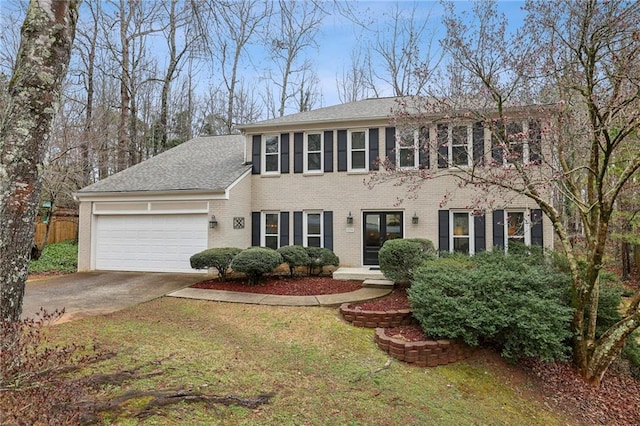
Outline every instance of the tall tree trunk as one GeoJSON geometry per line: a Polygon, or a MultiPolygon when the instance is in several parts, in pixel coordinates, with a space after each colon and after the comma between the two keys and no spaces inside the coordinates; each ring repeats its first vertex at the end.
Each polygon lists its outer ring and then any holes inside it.
{"type": "Polygon", "coordinates": [[[79,0],[55,1],[31,0],[22,29],[21,42],[13,75],[8,87],[9,99],[8,105],[0,126],[0,320],[15,321],[20,318],[34,232],[34,223],[37,212],[43,162],[60,96],[62,83],[69,63],[78,15],[79,0]]]}
{"type": "Polygon", "coordinates": [[[118,147],[117,154],[116,171],[121,171],[127,168],[129,164],[130,137],[129,133],[130,99],[129,51],[129,39],[127,33],[127,27],[129,20],[129,12],[127,12],[127,7],[124,0],[120,0],[120,14],[121,12],[120,25],[121,59],[120,96],[120,117],[118,127],[118,147]],[[125,19],[125,13],[127,18],[125,19]]]}

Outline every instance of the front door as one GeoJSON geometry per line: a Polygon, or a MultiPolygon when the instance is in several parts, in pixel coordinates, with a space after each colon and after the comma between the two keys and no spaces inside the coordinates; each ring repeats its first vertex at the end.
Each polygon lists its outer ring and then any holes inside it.
{"type": "Polygon", "coordinates": [[[364,265],[379,265],[378,253],[385,241],[398,238],[403,238],[403,212],[363,212],[363,219],[364,226],[363,233],[363,261],[364,265]]]}

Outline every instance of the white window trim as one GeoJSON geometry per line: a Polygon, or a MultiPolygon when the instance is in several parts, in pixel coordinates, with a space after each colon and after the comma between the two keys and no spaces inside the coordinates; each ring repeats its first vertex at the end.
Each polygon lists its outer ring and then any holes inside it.
{"type": "Polygon", "coordinates": [[[304,147],[303,151],[304,159],[304,173],[311,174],[322,174],[324,171],[324,132],[320,131],[318,132],[308,132],[304,134],[304,147]],[[320,151],[319,149],[320,157],[320,170],[309,170],[308,165],[308,156],[309,152],[308,147],[308,136],[314,134],[320,134],[320,151]]]}
{"type": "MultiPolygon", "coordinates": [[[[529,139],[528,137],[522,140],[523,147],[522,150],[522,158],[519,159],[518,164],[525,164],[529,163],[530,154],[529,143],[529,139]]],[[[523,134],[528,134],[529,130],[529,120],[527,119],[516,121],[522,125],[522,130],[523,134]]],[[[512,167],[514,166],[513,162],[510,162],[503,153],[503,165],[506,167],[512,167]]],[[[508,133],[506,135],[507,139],[506,144],[510,145],[508,133]]],[[[516,122],[515,120],[512,122],[516,122]]]]}
{"type": "Polygon", "coordinates": [[[303,211],[303,246],[308,248],[308,237],[311,236],[313,237],[318,236],[320,239],[320,247],[324,247],[324,228],[323,211],[303,211]],[[319,214],[320,218],[320,234],[318,235],[314,234],[308,235],[308,214],[319,214]]]}
{"type": "Polygon", "coordinates": [[[469,168],[473,166],[473,123],[450,123],[448,126],[448,137],[447,141],[448,145],[448,164],[450,168],[469,168]],[[460,127],[465,126],[467,130],[467,141],[466,145],[467,149],[467,164],[465,165],[463,164],[457,165],[453,163],[453,127],[460,127]]]}
{"type": "Polygon", "coordinates": [[[468,234],[469,242],[469,255],[475,254],[475,241],[474,218],[471,211],[465,210],[449,210],[449,242],[450,252],[453,253],[454,251],[454,213],[465,213],[468,215],[469,235],[468,234]]]}
{"type": "Polygon", "coordinates": [[[347,155],[348,171],[354,171],[359,172],[368,171],[369,159],[369,136],[368,131],[365,127],[361,129],[352,129],[348,130],[348,135],[347,139],[348,143],[347,150],[347,155]],[[352,167],[352,133],[359,133],[364,132],[365,142],[364,152],[365,154],[365,163],[364,168],[358,168],[356,169],[352,167]]]}
{"type": "Polygon", "coordinates": [[[402,170],[408,170],[417,169],[419,166],[420,153],[419,149],[420,141],[420,135],[418,129],[413,129],[413,142],[414,158],[414,162],[413,166],[401,166],[401,158],[402,148],[409,149],[409,147],[401,147],[400,142],[402,140],[402,136],[403,132],[399,131],[397,134],[395,151],[396,153],[396,168],[402,170]]]}
{"type": "Polygon", "coordinates": [[[267,234],[271,237],[275,236],[277,239],[277,248],[281,247],[280,246],[280,230],[281,232],[280,225],[281,227],[280,218],[280,211],[262,211],[261,214],[261,246],[266,248],[266,236],[267,238],[266,229],[266,216],[269,214],[275,214],[277,218],[277,230],[276,234],[267,234]]]}
{"type": "Polygon", "coordinates": [[[505,251],[508,251],[509,238],[508,229],[509,222],[508,217],[510,213],[522,213],[524,221],[524,239],[523,241],[526,246],[531,246],[531,227],[530,214],[529,210],[525,209],[505,209],[504,212],[504,243],[505,251]]]}
{"type": "Polygon", "coordinates": [[[271,175],[276,175],[280,174],[281,158],[281,147],[280,134],[263,134],[262,137],[262,145],[261,143],[262,150],[261,155],[262,159],[262,174],[271,175]],[[271,137],[276,137],[278,142],[278,149],[277,154],[267,154],[266,149],[267,139],[271,137]],[[266,161],[267,155],[272,156],[277,156],[277,171],[266,171],[267,163],[266,161]]]}

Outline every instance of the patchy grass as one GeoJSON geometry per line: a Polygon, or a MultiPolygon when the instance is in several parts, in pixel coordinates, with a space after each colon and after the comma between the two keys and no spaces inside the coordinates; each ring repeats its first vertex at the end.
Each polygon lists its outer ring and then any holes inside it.
{"type": "MultiPolygon", "coordinates": [[[[119,355],[100,364],[100,373],[126,369],[154,360],[161,360],[150,368],[161,369],[164,374],[134,381],[122,386],[105,386],[99,392],[106,399],[132,389],[147,390],[182,387],[220,395],[252,396],[263,393],[276,393],[271,403],[255,409],[232,407],[207,408],[201,404],[180,404],[162,408],[157,414],[144,420],[136,419],[126,412],[118,417],[105,415],[104,424],[140,425],[209,424],[234,425],[361,425],[386,424],[408,425],[429,424],[523,424],[536,425],[572,424],[572,420],[552,412],[540,402],[530,396],[532,385],[525,381],[513,382],[499,369],[478,359],[433,369],[418,368],[393,360],[389,368],[373,373],[388,361],[388,357],[373,344],[373,330],[352,327],[340,319],[336,309],[256,306],[167,298],[162,298],[118,313],[56,325],[50,330],[56,341],[82,344],[97,340],[104,349],[116,350],[119,355]]],[[[146,401],[131,401],[132,409],[146,401]]]]}
{"type": "Polygon", "coordinates": [[[47,244],[41,256],[38,260],[34,260],[30,262],[29,269],[29,274],[37,274],[51,272],[72,273],[77,270],[78,246],[72,242],[63,242],[59,243],[47,244]]]}

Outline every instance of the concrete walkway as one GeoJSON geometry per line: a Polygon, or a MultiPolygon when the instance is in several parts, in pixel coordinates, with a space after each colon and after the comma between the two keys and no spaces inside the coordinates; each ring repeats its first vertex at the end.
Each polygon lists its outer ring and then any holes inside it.
{"type": "Polygon", "coordinates": [[[363,301],[382,297],[390,293],[393,290],[389,288],[372,288],[364,287],[352,292],[335,294],[308,296],[296,296],[274,295],[216,290],[192,288],[186,288],[172,292],[166,295],[172,297],[206,300],[215,301],[237,303],[270,305],[287,306],[335,306],[345,303],[363,301]]]}

